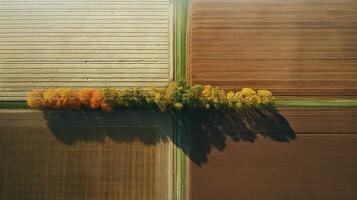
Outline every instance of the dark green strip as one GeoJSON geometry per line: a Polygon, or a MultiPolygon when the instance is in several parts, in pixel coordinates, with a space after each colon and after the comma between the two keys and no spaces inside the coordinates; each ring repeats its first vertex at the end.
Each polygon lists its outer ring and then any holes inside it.
{"type": "Polygon", "coordinates": [[[175,0],[175,43],[175,49],[174,47],[175,53],[175,79],[178,80],[182,80],[186,78],[186,36],[187,26],[188,14],[189,0],[175,0]]]}
{"type": "MultiPolygon", "coordinates": [[[[175,18],[174,16],[175,24],[174,38],[175,64],[175,80],[186,80],[186,37],[188,16],[189,0],[175,0],[175,18]]],[[[175,119],[175,137],[177,145],[175,149],[176,173],[176,200],[184,200],[186,195],[186,187],[185,183],[186,177],[186,157],[183,149],[185,149],[187,145],[187,140],[185,132],[185,128],[183,124],[183,120],[181,115],[177,112],[175,119]]]]}
{"type": "MultiPolygon", "coordinates": [[[[335,99],[337,100],[276,100],[275,102],[275,106],[278,107],[286,107],[305,108],[357,108],[357,99],[345,99],[341,100],[335,99]]],[[[0,101],[0,109],[27,109],[29,108],[26,102],[27,101],[0,101]]]]}
{"type": "Polygon", "coordinates": [[[0,109],[27,109],[29,108],[26,102],[27,101],[0,101],[0,109]]]}
{"type": "Polygon", "coordinates": [[[357,108],[357,99],[345,99],[341,100],[335,99],[337,100],[276,100],[275,103],[276,107],[282,107],[301,108],[357,108]]]}

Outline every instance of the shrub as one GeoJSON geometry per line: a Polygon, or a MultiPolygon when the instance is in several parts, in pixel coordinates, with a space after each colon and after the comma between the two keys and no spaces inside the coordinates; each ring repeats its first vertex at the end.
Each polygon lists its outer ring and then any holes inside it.
{"type": "Polygon", "coordinates": [[[87,107],[91,107],[91,101],[92,95],[95,90],[91,89],[83,89],[78,92],[79,99],[81,104],[87,107]]]}
{"type": "Polygon", "coordinates": [[[35,90],[30,93],[27,101],[29,106],[31,107],[38,108],[57,108],[55,109],[64,108],[75,109],[80,107],[80,103],[77,92],[71,89],[67,88],[54,88],[56,89],[39,90],[35,90]]]}
{"type": "Polygon", "coordinates": [[[45,90],[34,90],[32,91],[28,94],[27,103],[29,106],[29,107],[34,108],[42,108],[43,106],[44,94],[45,90]]]}
{"type": "Polygon", "coordinates": [[[273,104],[275,99],[270,91],[266,90],[258,90],[258,104],[259,104],[263,105],[268,106],[273,104]]]}
{"type": "Polygon", "coordinates": [[[28,105],[32,108],[45,108],[62,109],[60,108],[67,109],[77,109],[81,107],[87,107],[93,109],[102,109],[107,111],[111,110],[110,106],[105,102],[103,96],[102,91],[99,90],[87,89],[80,90],[80,91],[67,88],[53,88],[45,90],[34,90],[29,93],[27,101],[28,105]]]}

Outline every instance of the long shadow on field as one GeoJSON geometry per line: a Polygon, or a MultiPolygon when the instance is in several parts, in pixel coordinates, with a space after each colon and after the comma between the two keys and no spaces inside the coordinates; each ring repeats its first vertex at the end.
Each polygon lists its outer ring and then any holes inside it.
{"type": "Polygon", "coordinates": [[[151,110],[125,110],[109,113],[101,111],[82,109],[84,110],[44,110],[43,112],[49,128],[56,138],[60,141],[66,144],[71,145],[81,142],[104,142],[107,137],[117,143],[126,143],[135,141],[139,141],[147,145],[154,145],[162,141],[166,141],[170,138],[169,134],[172,134],[172,124],[170,116],[166,113],[162,113],[151,110]]]}
{"type": "Polygon", "coordinates": [[[115,142],[119,143],[139,141],[147,145],[153,145],[170,140],[186,154],[195,164],[200,166],[208,162],[208,155],[213,148],[223,151],[226,146],[226,141],[228,137],[234,141],[243,141],[254,142],[257,138],[257,134],[270,139],[281,142],[289,142],[297,137],[286,119],[273,107],[258,109],[253,108],[234,111],[190,110],[186,110],[174,113],[161,113],[154,110],[122,110],[111,113],[107,113],[99,111],[85,110],[44,110],[44,115],[47,121],[47,124],[51,131],[57,139],[66,144],[71,145],[81,142],[104,142],[105,138],[109,138],[115,142]]]}
{"type": "Polygon", "coordinates": [[[238,111],[226,111],[222,112],[210,111],[189,111],[183,114],[182,119],[186,125],[186,130],[184,131],[187,135],[188,142],[188,147],[181,147],[195,164],[200,166],[208,162],[208,158],[207,156],[213,148],[223,151],[226,146],[226,140],[229,138],[234,141],[239,142],[237,141],[255,142],[258,135],[280,142],[288,142],[296,138],[296,135],[286,119],[274,108],[270,107],[271,108],[257,109],[251,108],[238,111]]]}

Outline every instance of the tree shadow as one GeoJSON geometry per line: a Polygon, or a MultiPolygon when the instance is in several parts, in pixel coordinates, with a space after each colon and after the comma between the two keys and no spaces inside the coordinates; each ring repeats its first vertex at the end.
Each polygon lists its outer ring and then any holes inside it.
{"type": "Polygon", "coordinates": [[[122,110],[110,113],[97,110],[89,110],[85,109],[77,110],[43,110],[44,117],[46,120],[48,127],[56,138],[63,143],[69,145],[73,145],[82,142],[96,142],[100,143],[104,142],[107,137],[117,143],[127,143],[136,141],[140,141],[146,145],[154,145],[161,142],[166,142],[172,133],[171,118],[167,113],[162,113],[152,110],[122,110]]]}
{"type": "Polygon", "coordinates": [[[110,113],[100,111],[86,110],[44,110],[43,113],[49,128],[56,138],[63,143],[69,145],[73,145],[80,142],[104,142],[107,137],[117,143],[127,143],[135,141],[139,141],[146,145],[155,145],[161,142],[165,142],[170,140],[188,156],[195,165],[202,166],[208,162],[208,155],[214,147],[221,151],[225,150],[227,137],[231,138],[234,141],[239,141],[254,142],[257,138],[257,134],[270,139],[281,142],[289,142],[297,137],[286,119],[273,107],[258,109],[252,108],[234,111],[192,110],[184,110],[179,112],[163,113],[153,110],[140,110],[126,109],[110,113]],[[184,141],[176,139],[178,134],[187,140],[184,141]]]}
{"type": "Polygon", "coordinates": [[[201,166],[208,163],[208,155],[214,147],[222,152],[226,147],[226,141],[228,137],[234,141],[256,142],[255,141],[258,135],[280,142],[287,142],[296,139],[296,135],[286,119],[274,107],[268,107],[259,109],[253,108],[245,109],[237,111],[227,111],[221,112],[205,110],[193,110],[185,112],[182,118],[184,122],[181,124],[188,124],[185,133],[188,139],[186,147],[182,146],[182,148],[194,164],[201,166]]]}

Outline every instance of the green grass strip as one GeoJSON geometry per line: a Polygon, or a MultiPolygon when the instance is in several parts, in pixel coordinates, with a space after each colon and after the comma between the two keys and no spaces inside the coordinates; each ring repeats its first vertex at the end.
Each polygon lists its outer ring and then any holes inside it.
{"type": "Polygon", "coordinates": [[[175,3],[175,36],[174,40],[175,44],[174,46],[175,50],[175,78],[176,80],[180,80],[185,79],[186,75],[186,38],[188,14],[189,0],[176,0],[175,3]]]}
{"type": "Polygon", "coordinates": [[[27,105],[26,101],[0,101],[0,109],[29,109],[28,105],[27,105]]]}
{"type": "MultiPolygon", "coordinates": [[[[175,58],[175,81],[184,80],[186,76],[186,35],[188,16],[189,0],[175,0],[175,36],[174,40],[175,58]]],[[[176,195],[175,199],[180,200],[184,200],[186,196],[186,187],[185,182],[187,174],[186,173],[186,156],[182,149],[176,147],[175,152],[176,150],[175,158],[176,156],[176,192],[175,190],[176,195]]],[[[184,134],[185,130],[182,126],[182,122],[177,124],[176,136],[175,138],[178,145],[184,148],[187,144],[187,136],[184,134]]],[[[179,119],[176,119],[176,123],[183,120],[181,116],[175,116],[179,119]]]]}
{"type": "Polygon", "coordinates": [[[276,107],[282,107],[301,108],[357,108],[357,99],[336,99],[332,100],[276,100],[275,103],[276,107]]]}
{"type": "MultiPolygon", "coordinates": [[[[275,103],[276,107],[282,108],[286,107],[293,108],[357,108],[357,99],[335,99],[333,100],[276,100],[275,103]]],[[[0,101],[0,109],[30,109],[27,105],[26,101],[0,101]]]]}

